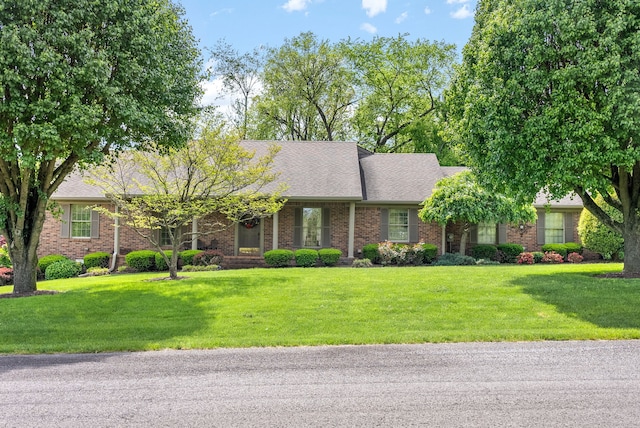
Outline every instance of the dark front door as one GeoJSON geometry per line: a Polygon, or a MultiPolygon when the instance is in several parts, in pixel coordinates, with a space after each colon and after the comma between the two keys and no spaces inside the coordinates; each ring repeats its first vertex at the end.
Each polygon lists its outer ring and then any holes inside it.
{"type": "Polygon", "coordinates": [[[246,224],[240,223],[238,226],[238,242],[237,255],[260,255],[260,234],[261,224],[246,224]]]}

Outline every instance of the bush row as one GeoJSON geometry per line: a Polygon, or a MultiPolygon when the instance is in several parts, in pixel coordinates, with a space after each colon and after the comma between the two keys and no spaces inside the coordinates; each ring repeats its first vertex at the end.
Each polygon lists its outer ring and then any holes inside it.
{"type": "Polygon", "coordinates": [[[583,256],[577,252],[571,252],[564,257],[563,255],[554,251],[547,251],[545,252],[524,252],[519,255],[517,259],[518,264],[550,263],[562,263],[566,261],[570,263],[579,263],[583,261],[583,256]]]}
{"type": "Polygon", "coordinates": [[[312,267],[317,265],[320,260],[324,266],[333,266],[337,265],[342,255],[342,251],[338,249],[328,248],[318,250],[310,249],[299,249],[295,251],[284,249],[271,250],[264,253],[264,259],[266,264],[271,267],[290,267],[295,259],[295,265],[301,267],[312,267]]]}
{"type": "MultiPolygon", "coordinates": [[[[138,272],[157,271],[161,271],[168,270],[168,266],[161,253],[151,250],[139,250],[128,253],[125,257],[126,266],[138,272]]],[[[225,257],[222,252],[218,250],[186,250],[178,253],[178,260],[179,266],[219,266],[225,257]]],[[[163,251],[169,260],[171,259],[172,251],[163,251]]]]}

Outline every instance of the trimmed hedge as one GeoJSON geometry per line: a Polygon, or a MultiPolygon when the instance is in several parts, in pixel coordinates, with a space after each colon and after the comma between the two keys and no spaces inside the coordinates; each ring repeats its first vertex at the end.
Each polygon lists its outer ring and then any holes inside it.
{"type": "Polygon", "coordinates": [[[265,262],[268,266],[275,267],[285,267],[290,266],[293,259],[294,255],[293,251],[284,249],[274,249],[276,250],[271,250],[264,253],[264,258],[265,262]]]}
{"type": "Polygon", "coordinates": [[[426,264],[431,264],[436,260],[438,251],[437,245],[426,243],[422,245],[423,251],[423,263],[426,264]]]}
{"type": "Polygon", "coordinates": [[[478,244],[472,248],[471,253],[472,251],[472,256],[476,259],[497,260],[498,249],[495,245],[485,244],[478,244]]]}
{"type": "Polygon", "coordinates": [[[48,280],[70,278],[77,276],[81,272],[81,268],[80,264],[74,261],[65,258],[64,260],[60,260],[49,265],[47,267],[45,271],[45,279],[48,280]]]}
{"type": "Polygon", "coordinates": [[[557,243],[558,244],[544,244],[541,248],[544,253],[550,252],[554,252],[561,255],[563,258],[566,257],[567,253],[567,248],[565,244],[561,244],[557,243]]]}
{"type": "Polygon", "coordinates": [[[38,267],[43,274],[45,273],[48,266],[56,262],[64,260],[69,260],[67,257],[59,254],[51,254],[53,255],[48,255],[43,257],[38,260],[38,267]]]}
{"type": "Polygon", "coordinates": [[[139,272],[153,271],[156,267],[155,264],[155,260],[156,252],[149,250],[140,250],[136,251],[133,251],[127,254],[125,257],[126,264],[131,268],[132,268],[139,272]]]}
{"type": "Polygon", "coordinates": [[[372,263],[379,264],[381,260],[380,258],[379,249],[378,251],[379,244],[377,243],[375,244],[368,244],[364,246],[363,247],[362,252],[363,258],[369,259],[372,263]]]}
{"type": "Polygon", "coordinates": [[[438,257],[437,261],[434,264],[434,266],[453,266],[470,265],[474,265],[477,263],[473,257],[464,255],[457,253],[447,253],[438,257]]]}
{"type": "Polygon", "coordinates": [[[318,255],[323,264],[327,266],[333,266],[337,265],[342,255],[342,251],[338,249],[329,248],[325,248],[318,251],[318,255]]]}
{"type": "Polygon", "coordinates": [[[502,263],[516,263],[518,256],[524,251],[524,247],[519,244],[507,243],[505,244],[500,244],[497,246],[498,254],[498,261],[502,263]]]}
{"type": "Polygon", "coordinates": [[[84,264],[87,270],[93,268],[109,268],[109,262],[110,254],[106,252],[95,252],[85,255],[84,260],[84,264]]]}
{"type": "Polygon", "coordinates": [[[183,266],[190,265],[194,265],[194,256],[203,252],[202,250],[185,250],[179,253],[179,258],[181,259],[183,266]]]}
{"type": "Polygon", "coordinates": [[[296,266],[303,267],[311,267],[316,266],[319,256],[317,250],[311,249],[299,249],[295,251],[294,255],[296,266]]]}
{"type": "Polygon", "coordinates": [[[564,244],[567,249],[567,254],[574,253],[582,254],[583,252],[583,246],[577,243],[573,242],[568,242],[564,244]]]}
{"type": "MultiPolygon", "coordinates": [[[[154,259],[156,270],[161,271],[165,271],[169,270],[169,267],[162,256],[161,252],[156,252],[154,258],[154,259]]],[[[169,259],[171,259],[172,254],[172,250],[167,250],[163,252],[166,254],[169,259]]]]}

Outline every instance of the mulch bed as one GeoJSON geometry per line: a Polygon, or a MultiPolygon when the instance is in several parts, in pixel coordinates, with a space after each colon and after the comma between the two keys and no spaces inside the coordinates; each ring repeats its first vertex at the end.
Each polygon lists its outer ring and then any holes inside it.
{"type": "Polygon", "coordinates": [[[58,291],[50,290],[37,290],[33,292],[23,293],[18,293],[16,294],[12,293],[8,293],[0,294],[0,299],[5,298],[11,298],[28,297],[40,295],[52,295],[60,293],[58,291]]]}

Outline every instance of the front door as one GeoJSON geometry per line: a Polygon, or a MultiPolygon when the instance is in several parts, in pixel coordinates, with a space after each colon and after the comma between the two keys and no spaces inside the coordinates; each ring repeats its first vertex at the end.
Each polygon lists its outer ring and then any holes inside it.
{"type": "Polygon", "coordinates": [[[261,242],[261,222],[256,223],[252,222],[242,223],[242,222],[237,225],[238,235],[237,255],[261,255],[261,250],[260,246],[261,242]]]}

